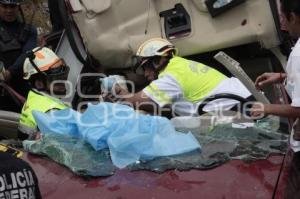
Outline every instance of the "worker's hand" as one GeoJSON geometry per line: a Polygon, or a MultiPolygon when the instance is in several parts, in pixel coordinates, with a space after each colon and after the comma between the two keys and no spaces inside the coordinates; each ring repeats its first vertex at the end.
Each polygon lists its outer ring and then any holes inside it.
{"type": "Polygon", "coordinates": [[[110,93],[104,93],[100,96],[102,96],[103,101],[108,102],[115,103],[119,102],[120,99],[115,96],[114,94],[110,93]]]}
{"type": "Polygon", "coordinates": [[[265,73],[263,74],[258,77],[257,78],[255,82],[255,85],[257,89],[260,89],[266,85],[281,82],[279,81],[283,81],[281,80],[286,77],[286,74],[282,73],[265,73]]]}
{"type": "Polygon", "coordinates": [[[101,95],[104,101],[109,102],[115,103],[117,102],[121,102],[125,100],[124,96],[128,94],[128,91],[127,91],[123,89],[119,86],[116,84],[113,88],[111,92],[103,92],[101,95]]]}
{"type": "Polygon", "coordinates": [[[265,104],[263,104],[259,102],[255,102],[252,106],[250,110],[250,116],[254,119],[259,119],[264,117],[267,116],[268,111],[267,110],[267,105],[265,104]]]}
{"type": "Polygon", "coordinates": [[[41,132],[39,131],[38,131],[35,136],[35,140],[40,140],[42,136],[41,132]]]}

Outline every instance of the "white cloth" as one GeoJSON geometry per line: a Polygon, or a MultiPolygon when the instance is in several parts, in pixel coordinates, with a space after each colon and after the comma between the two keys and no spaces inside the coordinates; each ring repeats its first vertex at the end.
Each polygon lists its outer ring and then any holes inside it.
{"type": "MultiPolygon", "coordinates": [[[[285,84],[285,86],[286,90],[292,101],[291,106],[296,107],[300,107],[300,40],[299,38],[291,53],[289,57],[286,69],[287,73],[287,78],[285,84]]],[[[300,142],[293,139],[294,130],[292,130],[290,138],[290,144],[292,149],[296,152],[300,151],[300,142]]]]}
{"type": "MultiPolygon", "coordinates": [[[[148,92],[146,88],[143,91],[147,96],[155,102],[161,107],[163,107],[166,105],[172,105],[172,109],[177,114],[181,116],[190,116],[197,115],[197,111],[198,105],[205,99],[200,99],[195,103],[186,100],[183,95],[183,92],[178,81],[171,75],[165,75],[162,77],[157,79],[152,82],[158,87],[158,89],[170,98],[173,104],[167,104],[164,100],[164,102],[160,101],[159,98],[149,92],[148,92]]],[[[221,82],[218,86],[211,91],[207,96],[208,97],[216,94],[227,93],[238,95],[244,98],[248,98],[251,94],[245,86],[236,78],[232,77],[233,78],[227,78],[221,82]]],[[[219,99],[211,102],[204,107],[204,111],[221,110],[219,109],[228,110],[235,105],[239,103],[238,101],[229,99],[219,99]]]]}

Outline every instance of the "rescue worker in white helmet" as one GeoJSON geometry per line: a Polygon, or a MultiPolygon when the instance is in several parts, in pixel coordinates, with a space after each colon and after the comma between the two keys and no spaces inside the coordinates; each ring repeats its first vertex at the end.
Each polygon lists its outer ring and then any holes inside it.
{"type": "MultiPolygon", "coordinates": [[[[136,71],[142,70],[145,77],[151,83],[141,91],[129,97],[121,97],[128,93],[121,91],[118,96],[114,96],[114,101],[120,100],[133,106],[137,109],[142,109],[148,111],[153,111],[153,106],[148,104],[154,103],[160,108],[169,106],[173,112],[172,116],[179,115],[184,116],[188,116],[198,115],[198,106],[203,100],[210,96],[223,93],[233,94],[245,99],[252,98],[251,94],[243,84],[238,79],[233,77],[229,78],[220,72],[204,64],[189,60],[177,56],[177,50],[173,44],[166,40],[161,38],[153,38],[143,43],[138,49],[136,54],[137,60],[136,71]]],[[[240,102],[230,99],[223,98],[214,101],[208,104],[204,107],[204,111],[225,110],[229,110],[235,106],[240,102]]]]}
{"type": "Polygon", "coordinates": [[[24,63],[23,69],[24,71],[24,79],[30,82],[31,88],[26,101],[23,107],[19,123],[19,130],[20,134],[19,138],[25,139],[29,136],[34,136],[37,131],[37,126],[36,122],[33,117],[32,112],[34,110],[43,112],[47,112],[51,110],[59,110],[64,109],[69,107],[66,105],[57,98],[49,95],[53,94],[60,95],[65,94],[66,89],[64,84],[62,84],[61,81],[66,80],[69,72],[69,67],[65,64],[64,60],[60,58],[50,49],[46,47],[39,47],[27,53],[27,57],[24,63]],[[58,79],[60,83],[53,83],[58,79]]]}

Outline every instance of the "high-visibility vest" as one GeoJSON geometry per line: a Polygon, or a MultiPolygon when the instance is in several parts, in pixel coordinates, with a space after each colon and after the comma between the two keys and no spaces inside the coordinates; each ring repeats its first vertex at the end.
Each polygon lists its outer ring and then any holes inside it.
{"type": "Polygon", "coordinates": [[[57,99],[50,96],[46,96],[38,93],[36,92],[30,91],[28,95],[27,99],[22,109],[21,115],[18,128],[22,133],[31,134],[36,132],[37,130],[37,124],[32,114],[32,111],[38,111],[46,113],[48,111],[52,109],[56,109],[60,110],[62,109],[69,108],[68,107],[57,99]]]}
{"type": "Polygon", "coordinates": [[[212,68],[201,63],[189,60],[179,57],[175,57],[170,59],[168,64],[166,68],[160,72],[159,77],[163,77],[165,75],[170,75],[177,80],[183,92],[183,95],[186,100],[194,103],[208,96],[209,93],[218,86],[220,82],[226,79],[227,77],[218,71],[212,68]]]}

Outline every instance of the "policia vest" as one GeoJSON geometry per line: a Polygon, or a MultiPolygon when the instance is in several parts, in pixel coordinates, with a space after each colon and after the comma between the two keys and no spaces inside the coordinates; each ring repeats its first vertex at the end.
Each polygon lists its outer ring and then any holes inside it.
{"type": "Polygon", "coordinates": [[[68,107],[57,99],[50,96],[46,96],[34,91],[30,91],[27,98],[22,110],[18,128],[22,133],[29,134],[29,135],[35,133],[37,130],[37,124],[32,114],[32,111],[38,111],[46,113],[47,112],[53,109],[57,109],[60,110],[64,109],[68,107]]]}
{"type": "Polygon", "coordinates": [[[15,149],[10,148],[0,144],[0,163],[1,161],[0,168],[0,198],[3,199],[21,198],[42,199],[38,184],[38,180],[36,175],[31,167],[28,163],[21,159],[14,156],[11,152],[15,151],[15,149]]]}
{"type": "Polygon", "coordinates": [[[186,100],[190,102],[195,103],[204,98],[224,80],[228,78],[218,71],[210,67],[200,63],[189,60],[179,57],[175,57],[170,60],[168,65],[164,70],[160,72],[159,77],[161,77],[168,74],[174,77],[178,82],[183,92],[183,96],[186,100]]]}

